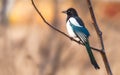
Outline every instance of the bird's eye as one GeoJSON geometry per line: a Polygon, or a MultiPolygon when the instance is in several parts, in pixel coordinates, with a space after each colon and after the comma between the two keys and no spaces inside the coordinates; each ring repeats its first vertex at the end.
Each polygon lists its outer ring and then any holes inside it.
{"type": "Polygon", "coordinates": [[[71,11],[68,11],[68,13],[71,13],[71,11]]]}

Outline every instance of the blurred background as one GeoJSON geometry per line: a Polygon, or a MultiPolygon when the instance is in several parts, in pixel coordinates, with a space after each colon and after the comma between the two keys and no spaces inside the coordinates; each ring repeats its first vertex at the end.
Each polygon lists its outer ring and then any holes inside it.
{"type": "MultiPolygon", "coordinates": [[[[95,70],[93,66],[91,64],[87,53],[85,47],[78,44],[74,42],[47,26],[43,21],[35,10],[32,5],[31,0],[0,0],[0,75],[107,75],[105,67],[101,56],[99,52],[93,51],[93,52],[98,63],[100,67],[100,70],[95,70]]],[[[119,72],[120,66],[120,50],[119,52],[120,43],[120,0],[92,0],[92,3],[97,21],[98,24],[100,28],[103,33],[103,36],[105,48],[108,60],[113,73],[113,75],[120,75],[120,70],[119,72]]],[[[34,0],[36,5],[43,15],[48,22],[64,32],[67,33],[66,28],[66,15],[61,13],[61,11],[65,10],[71,7],[75,8],[78,12],[80,17],[81,17],[89,31],[91,35],[89,39],[90,43],[91,46],[99,49],[100,48],[100,44],[94,28],[93,26],[88,7],[86,0],[34,0]]]]}

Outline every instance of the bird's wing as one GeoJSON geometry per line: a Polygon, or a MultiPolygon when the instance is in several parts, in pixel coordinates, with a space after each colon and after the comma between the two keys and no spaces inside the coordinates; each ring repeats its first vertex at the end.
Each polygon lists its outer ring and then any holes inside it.
{"type": "Polygon", "coordinates": [[[80,38],[83,43],[87,42],[87,40],[90,34],[89,34],[88,30],[84,27],[77,26],[70,21],[69,20],[71,27],[72,25],[72,28],[74,32],[77,36],[79,38],[80,38]]]}
{"type": "Polygon", "coordinates": [[[83,44],[85,44],[87,42],[87,38],[85,34],[81,32],[75,32],[75,34],[79,37],[83,44]]]}
{"type": "Polygon", "coordinates": [[[73,30],[76,35],[80,38],[83,43],[86,43],[89,35],[85,33],[87,32],[86,31],[85,28],[81,27],[83,28],[79,27],[73,27],[73,30]]]}

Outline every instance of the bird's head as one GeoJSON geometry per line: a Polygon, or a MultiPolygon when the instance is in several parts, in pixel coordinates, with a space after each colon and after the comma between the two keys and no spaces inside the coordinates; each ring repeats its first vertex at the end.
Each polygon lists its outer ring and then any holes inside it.
{"type": "Polygon", "coordinates": [[[74,8],[70,8],[65,11],[63,11],[61,12],[67,14],[67,16],[71,17],[78,16],[77,12],[74,8]]]}

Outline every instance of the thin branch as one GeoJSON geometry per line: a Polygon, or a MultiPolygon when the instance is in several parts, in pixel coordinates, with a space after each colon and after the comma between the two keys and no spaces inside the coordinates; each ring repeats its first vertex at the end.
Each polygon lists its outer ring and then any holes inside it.
{"type": "Polygon", "coordinates": [[[91,17],[93,21],[93,25],[94,25],[96,31],[99,38],[102,49],[100,50],[102,51],[101,54],[106,68],[108,75],[112,75],[112,73],[108,60],[105,52],[103,40],[102,36],[102,32],[100,30],[96,21],[96,20],[93,10],[92,5],[90,0],[87,0],[88,6],[89,6],[89,10],[91,15],[91,17]]]}
{"type": "Polygon", "coordinates": [[[7,19],[6,12],[8,0],[2,0],[2,4],[0,14],[0,19],[1,17],[0,22],[0,23],[4,25],[4,27],[7,23],[7,19]]]}
{"type": "MultiPolygon", "coordinates": [[[[46,20],[42,15],[41,13],[36,6],[33,0],[31,0],[33,6],[39,15],[46,24],[53,29],[65,36],[73,41],[74,41],[79,44],[83,45],[83,44],[71,37],[63,32],[56,28],[52,25],[46,21],[46,20]]],[[[101,53],[102,51],[99,49],[92,47],[91,48],[91,49],[101,53]]]]}

